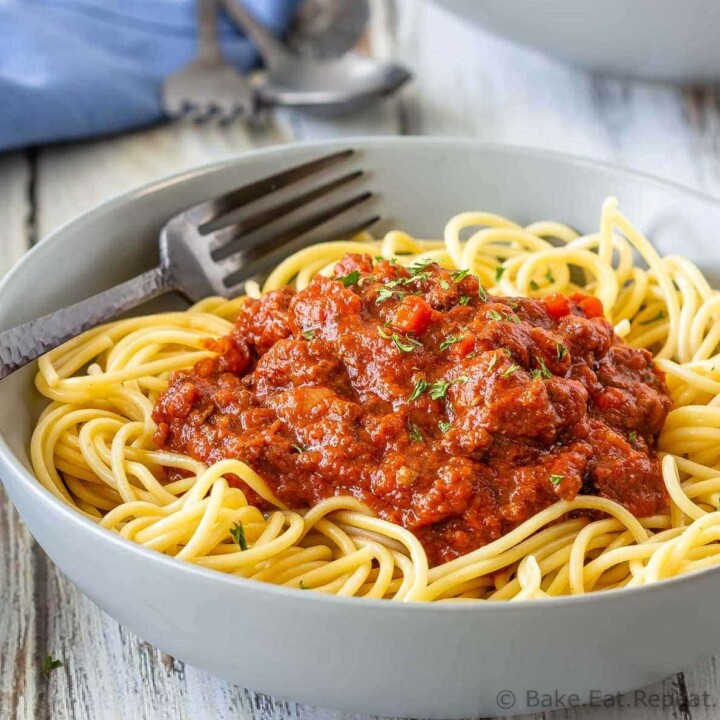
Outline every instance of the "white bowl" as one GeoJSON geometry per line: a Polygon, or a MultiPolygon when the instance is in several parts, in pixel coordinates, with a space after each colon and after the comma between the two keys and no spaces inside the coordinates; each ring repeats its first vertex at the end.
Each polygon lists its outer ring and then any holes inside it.
{"type": "Polygon", "coordinates": [[[436,0],[442,5],[497,34],[546,52],[561,59],[597,72],[615,75],[690,82],[710,81],[720,77],[720,3],[714,0],[512,0],[436,0]]]}
{"type": "MultiPolygon", "coordinates": [[[[150,551],[97,527],[42,489],[29,470],[28,446],[33,424],[42,403],[33,386],[34,366],[0,382],[0,476],[30,531],[63,573],[105,611],[142,638],[186,662],[247,687],[300,702],[363,713],[450,718],[524,711],[527,690],[576,694],[579,703],[594,691],[612,693],[648,684],[720,649],[720,625],[717,621],[720,568],[652,586],[542,602],[405,605],[382,601],[320,596],[267,585],[206,570],[150,551]]],[[[384,229],[396,226],[423,235],[439,235],[447,218],[465,209],[488,209],[524,221],[553,217],[585,230],[597,228],[602,198],[616,193],[624,209],[664,252],[680,252],[698,263],[716,283],[719,278],[715,236],[720,223],[720,204],[695,192],[639,174],[553,154],[456,141],[409,139],[375,139],[287,146],[261,151],[159,182],[108,203],[68,225],[30,252],[0,285],[0,327],[7,327],[67,304],[149,267],[156,258],[156,232],[169,216],[191,204],[242,183],[347,145],[358,149],[356,164],[370,171],[368,183],[380,193],[375,207],[383,216],[384,229]]]]}

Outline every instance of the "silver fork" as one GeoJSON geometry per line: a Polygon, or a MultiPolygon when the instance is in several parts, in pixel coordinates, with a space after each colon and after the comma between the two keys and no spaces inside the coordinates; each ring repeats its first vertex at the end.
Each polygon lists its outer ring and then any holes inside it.
{"type": "MultiPolygon", "coordinates": [[[[350,158],[355,152],[349,149],[316,159],[246,185],[214,199],[196,205],[170,219],[162,229],[159,237],[160,255],[159,266],[119,285],[65,308],[0,333],[0,379],[79,334],[136,307],[146,301],[169,292],[178,292],[194,302],[210,295],[232,297],[240,293],[246,281],[263,273],[289,253],[318,240],[306,237],[309,232],[370,199],[372,192],[358,192],[319,210],[296,212],[363,176],[363,170],[356,170],[326,181],[269,208],[264,208],[241,220],[237,219],[238,211],[278,191],[350,158]],[[269,235],[255,232],[261,228],[287,218],[292,224],[279,227],[269,235]]],[[[380,217],[371,216],[333,233],[334,238],[349,237],[371,226],[380,217]]]]}
{"type": "Polygon", "coordinates": [[[188,116],[197,121],[215,118],[225,122],[239,115],[251,117],[257,112],[256,94],[247,79],[223,58],[218,40],[217,15],[219,8],[219,0],[198,0],[198,53],[196,59],[176,73],[168,77],[164,84],[162,98],[165,112],[172,117],[188,116]]]}

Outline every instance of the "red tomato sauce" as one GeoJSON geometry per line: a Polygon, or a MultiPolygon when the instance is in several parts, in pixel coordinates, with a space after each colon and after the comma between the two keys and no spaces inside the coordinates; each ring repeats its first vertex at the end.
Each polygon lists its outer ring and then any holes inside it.
{"type": "MultiPolygon", "coordinates": [[[[208,343],[219,355],[175,374],[155,406],[156,444],[210,463],[227,458],[241,459],[262,476],[275,494],[291,508],[307,508],[330,496],[349,494],[359,498],[381,517],[410,529],[420,539],[432,563],[444,562],[494,540],[559,499],[573,499],[579,492],[616,500],[637,516],[652,515],[668,502],[654,446],[671,404],[665,384],[648,351],[630,348],[615,335],[596,299],[581,295],[537,300],[488,296],[475,277],[431,264],[406,269],[387,261],[375,263],[367,256],[348,255],[337,265],[335,278],[317,277],[300,293],[286,287],[244,304],[230,336],[208,343]]],[[[234,480],[256,505],[263,502],[238,479],[234,480]]]]}

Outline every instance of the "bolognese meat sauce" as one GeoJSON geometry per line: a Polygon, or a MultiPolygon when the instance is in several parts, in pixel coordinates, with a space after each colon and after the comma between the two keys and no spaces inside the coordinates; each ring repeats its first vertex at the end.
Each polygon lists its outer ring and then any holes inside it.
{"type": "MultiPolygon", "coordinates": [[[[597,299],[582,295],[535,299],[490,297],[470,274],[420,262],[407,269],[387,260],[374,263],[369,256],[348,255],[336,266],[334,278],[318,276],[300,293],[288,287],[245,302],[230,336],[210,343],[218,356],[200,362],[192,369],[174,373],[154,412],[157,446],[184,453],[208,463],[234,457],[249,464],[287,506],[301,510],[334,495],[353,494],[381,517],[409,528],[422,542],[432,563],[444,562],[494,540],[559,499],[571,499],[581,492],[615,500],[637,516],[651,515],[667,503],[654,444],[671,405],[665,384],[648,351],[630,348],[614,334],[597,299]]],[[[252,502],[263,503],[238,479],[252,502]]]]}

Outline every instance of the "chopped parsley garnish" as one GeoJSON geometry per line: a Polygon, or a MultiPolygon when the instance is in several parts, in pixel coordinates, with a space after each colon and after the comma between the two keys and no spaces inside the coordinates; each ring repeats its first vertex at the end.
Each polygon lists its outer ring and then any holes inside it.
{"type": "Polygon", "coordinates": [[[230,531],[230,534],[240,548],[240,549],[244,551],[248,549],[244,528],[241,522],[237,522],[230,531]]]}
{"type": "Polygon", "coordinates": [[[488,372],[492,371],[497,361],[498,357],[497,353],[495,352],[488,366],[488,372]]]}
{"type": "Polygon", "coordinates": [[[641,322],[638,324],[645,326],[661,320],[665,319],[666,315],[662,310],[659,310],[656,315],[651,318],[641,322]]]}
{"type": "Polygon", "coordinates": [[[445,396],[451,384],[449,381],[441,380],[436,380],[430,388],[430,397],[433,399],[443,399],[445,396]]]}
{"type": "Polygon", "coordinates": [[[491,310],[486,313],[486,317],[491,320],[496,321],[505,321],[515,323],[521,323],[520,318],[516,316],[508,314],[502,314],[495,310],[491,310]]]}
{"type": "Polygon", "coordinates": [[[556,343],[557,359],[561,362],[568,354],[568,350],[566,346],[559,342],[556,343]]]}
{"type": "Polygon", "coordinates": [[[417,425],[412,422],[408,422],[408,428],[410,439],[414,442],[423,442],[424,439],[417,425]]]}
{"type": "Polygon", "coordinates": [[[551,474],[549,477],[550,482],[554,485],[556,486],[560,484],[564,479],[564,475],[555,474],[551,474]]]}
{"type": "Polygon", "coordinates": [[[346,275],[335,278],[339,281],[346,287],[348,287],[357,284],[360,278],[360,270],[354,270],[346,275]]]}
{"type": "Polygon", "coordinates": [[[531,280],[529,284],[531,289],[536,291],[539,290],[540,286],[539,287],[538,283],[533,280],[531,280]]]}
{"type": "Polygon", "coordinates": [[[487,293],[485,289],[482,284],[479,284],[478,291],[478,295],[483,302],[487,301],[487,293]]]}
{"type": "Polygon", "coordinates": [[[441,351],[446,349],[462,340],[462,337],[457,336],[453,335],[449,335],[440,345],[439,348],[441,351]]]}
{"type": "Polygon", "coordinates": [[[440,287],[444,290],[449,290],[450,286],[450,285],[446,280],[442,279],[439,284],[440,284],[440,287]]]}
{"type": "MultiPolygon", "coordinates": [[[[386,286],[384,286],[379,289],[378,295],[376,299],[376,303],[379,304],[393,297],[395,290],[386,286]]],[[[402,294],[399,290],[398,294],[402,294]]]]}
{"type": "Polygon", "coordinates": [[[539,374],[543,377],[549,379],[553,377],[552,373],[550,371],[547,367],[543,359],[539,357],[536,357],[536,360],[540,366],[539,374]]]}
{"type": "Polygon", "coordinates": [[[421,379],[416,382],[413,390],[408,399],[410,402],[415,400],[428,388],[428,384],[425,379],[421,379]]]}
{"type": "Polygon", "coordinates": [[[551,271],[552,270],[548,270],[545,275],[545,276],[547,280],[551,284],[555,282],[555,279],[551,271]]]}
{"type": "Polygon", "coordinates": [[[309,341],[314,339],[314,333],[315,331],[311,329],[302,332],[302,337],[309,341]]]}
{"type": "Polygon", "coordinates": [[[296,444],[293,444],[292,446],[296,453],[303,453],[307,451],[307,448],[304,447],[296,444]]]}
{"type": "Polygon", "coordinates": [[[392,340],[400,352],[412,352],[415,346],[421,346],[420,342],[412,338],[406,337],[404,341],[397,333],[393,333],[391,337],[392,340]]]}
{"type": "Polygon", "coordinates": [[[470,296],[466,295],[462,295],[459,299],[459,304],[465,306],[463,305],[467,305],[470,299],[470,296]]]}
{"type": "Polygon", "coordinates": [[[442,433],[447,433],[452,425],[452,422],[447,421],[438,421],[438,426],[442,433]]]}
{"type": "Polygon", "coordinates": [[[451,273],[451,277],[456,284],[461,281],[468,275],[469,271],[468,269],[461,269],[463,270],[458,270],[451,273]]]}
{"type": "Polygon", "coordinates": [[[378,332],[382,338],[392,340],[400,352],[411,352],[417,346],[422,346],[422,343],[415,339],[407,336],[403,338],[397,333],[388,334],[378,327],[378,332]]]}
{"type": "Polygon", "coordinates": [[[495,272],[495,278],[496,282],[500,281],[506,269],[506,268],[502,266],[497,266],[495,272]]]}
{"type": "Polygon", "coordinates": [[[49,674],[51,671],[60,667],[64,664],[60,659],[55,659],[50,655],[46,655],[41,669],[41,674],[49,674]]]}
{"type": "Polygon", "coordinates": [[[426,268],[434,262],[432,259],[427,259],[423,260],[419,260],[412,264],[407,269],[414,278],[420,273],[426,268]]]}
{"type": "Polygon", "coordinates": [[[504,378],[509,377],[511,374],[520,369],[519,365],[515,363],[513,363],[500,375],[504,378]]]}
{"type": "Polygon", "coordinates": [[[636,442],[637,438],[637,434],[635,431],[631,431],[628,436],[628,440],[630,444],[634,444],[636,442]]]}
{"type": "Polygon", "coordinates": [[[476,356],[476,352],[474,351],[472,351],[465,356],[466,359],[471,359],[475,357],[476,356]]]}

